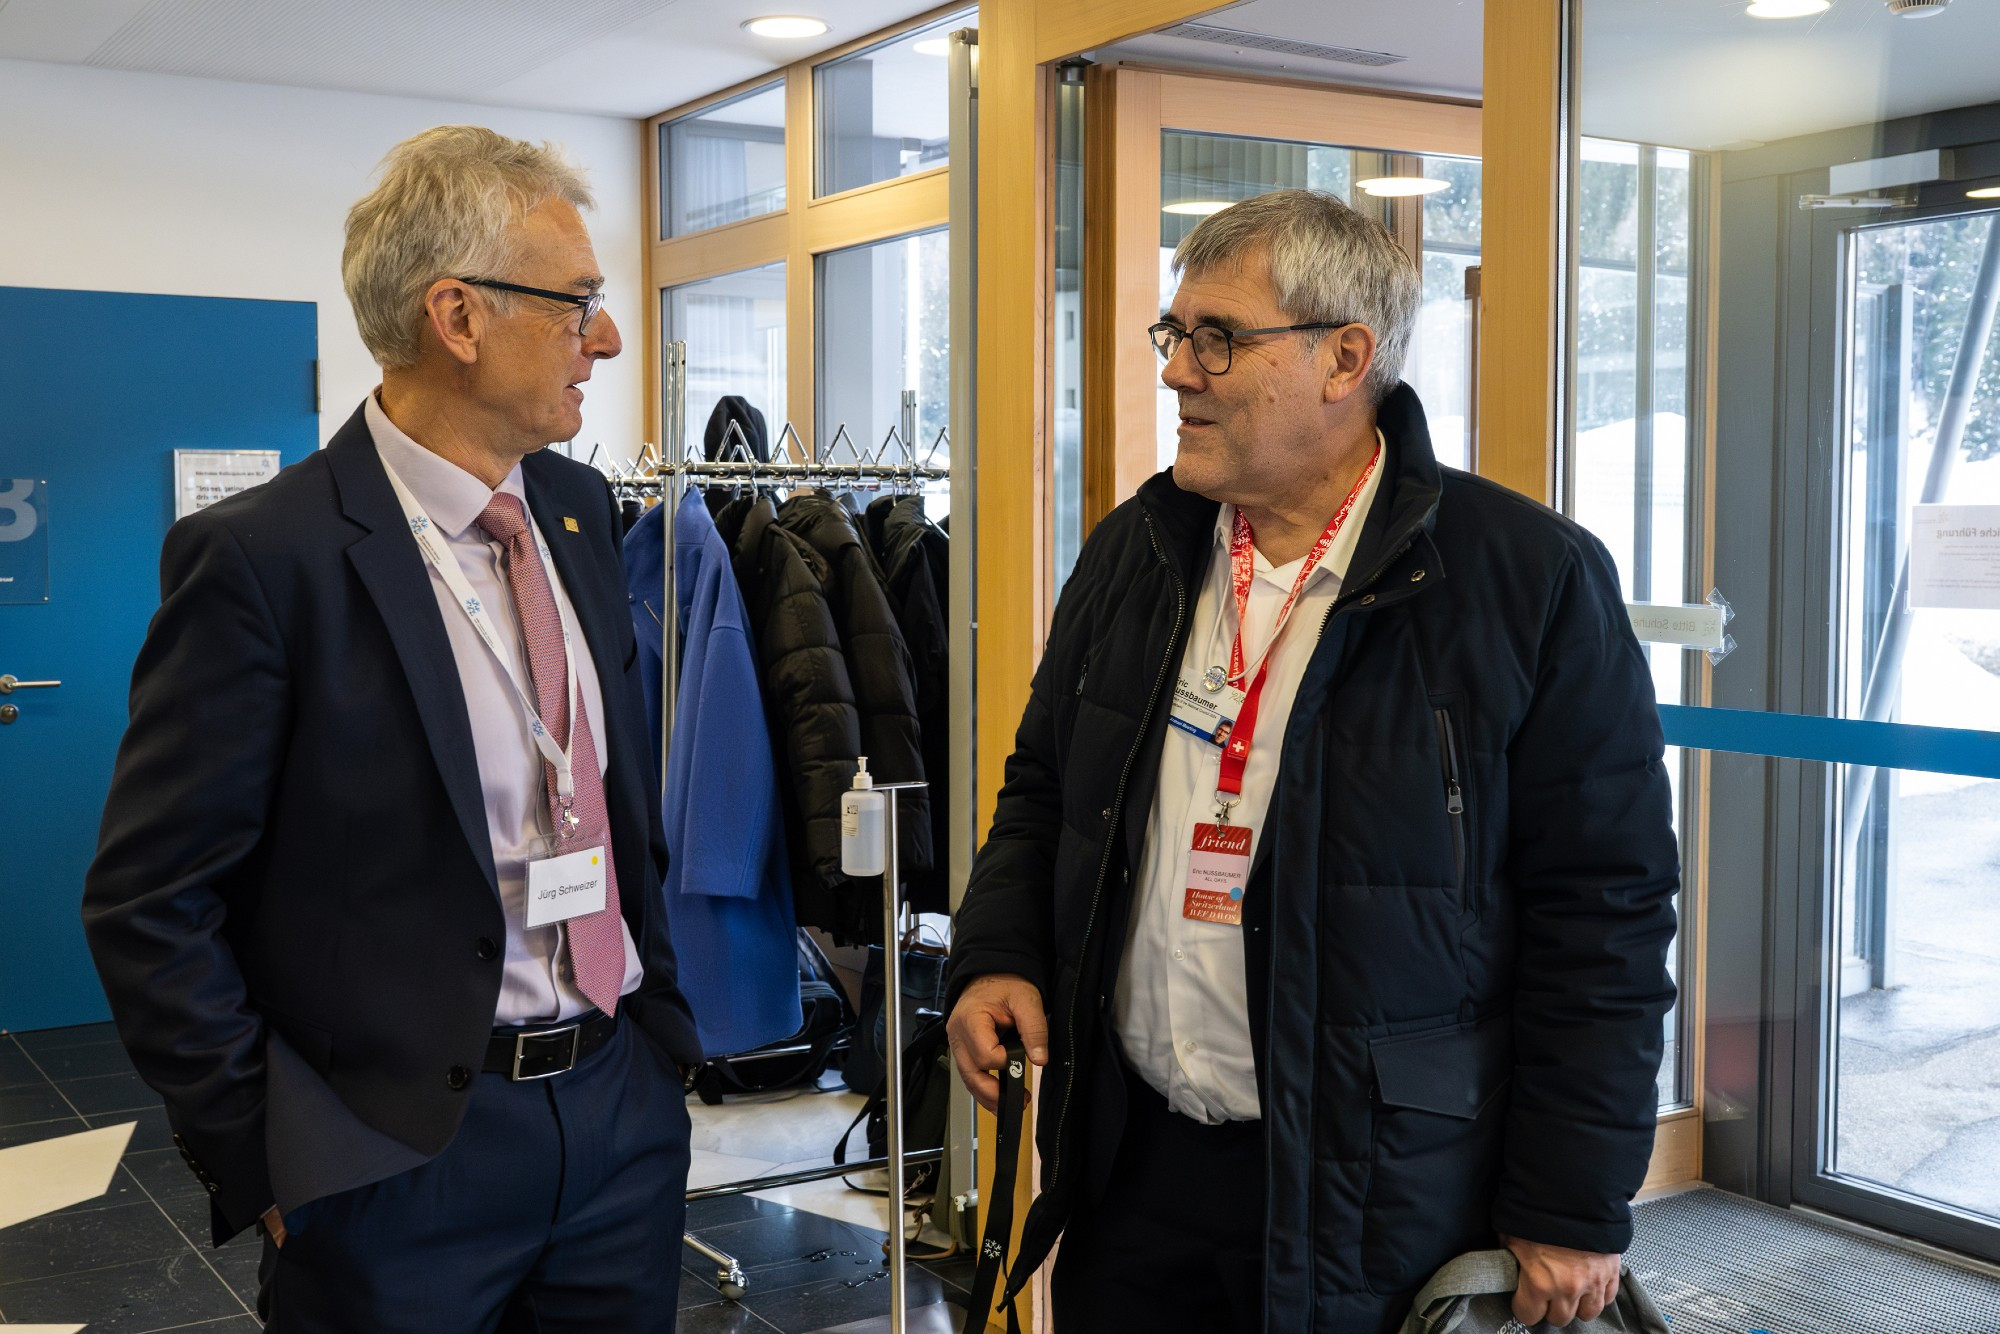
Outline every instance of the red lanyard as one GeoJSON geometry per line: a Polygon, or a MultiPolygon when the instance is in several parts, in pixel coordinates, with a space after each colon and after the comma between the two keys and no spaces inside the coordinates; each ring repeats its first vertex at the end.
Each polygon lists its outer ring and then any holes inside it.
{"type": "MultiPolygon", "coordinates": [[[[1221,757],[1217,793],[1223,797],[1222,820],[1241,793],[1243,776],[1252,747],[1269,660],[1306,585],[1352,511],[1379,462],[1382,453],[1380,444],[1348,495],[1306,557],[1277,616],[1272,635],[1259,658],[1258,666],[1221,757]]],[[[1229,682],[1241,683],[1247,670],[1243,648],[1243,631],[1254,573],[1254,533],[1240,508],[1235,515],[1231,546],[1231,569],[1238,624],[1231,649],[1229,682]]]]}

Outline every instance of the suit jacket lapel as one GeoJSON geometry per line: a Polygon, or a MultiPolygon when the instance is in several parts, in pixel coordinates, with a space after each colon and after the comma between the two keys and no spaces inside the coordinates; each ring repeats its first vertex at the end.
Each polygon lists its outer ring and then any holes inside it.
{"type": "Polygon", "coordinates": [[[404,670],[433,757],[463,831],[490,886],[498,893],[484,798],[468,712],[450,644],[424,562],[380,462],[362,412],[358,410],[329,443],[327,454],[346,517],[371,531],[348,548],[347,555],[382,618],[404,670]]]}

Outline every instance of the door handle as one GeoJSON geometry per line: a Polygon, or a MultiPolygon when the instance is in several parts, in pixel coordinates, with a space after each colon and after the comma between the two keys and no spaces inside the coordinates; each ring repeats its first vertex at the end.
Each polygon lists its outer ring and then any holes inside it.
{"type": "Polygon", "coordinates": [[[60,686],[61,682],[56,680],[36,681],[21,681],[10,674],[0,675],[0,695],[10,694],[17,689],[42,688],[55,688],[60,686]]]}

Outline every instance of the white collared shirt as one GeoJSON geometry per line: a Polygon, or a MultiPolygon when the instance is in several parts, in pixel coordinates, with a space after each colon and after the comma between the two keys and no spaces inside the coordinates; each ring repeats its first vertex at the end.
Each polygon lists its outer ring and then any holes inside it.
{"type": "MultiPolygon", "coordinates": [[[[1214,822],[1221,749],[1176,727],[1168,728],[1138,867],[1124,954],[1113,996],[1113,1020],[1126,1060],[1179,1113],[1206,1124],[1261,1117],[1249,1016],[1243,926],[1188,920],[1182,913],[1195,825],[1214,822]]],[[[1284,635],[1270,652],[1253,745],[1230,822],[1252,828],[1251,864],[1261,856],[1265,818],[1277,781],[1283,738],[1304,673],[1338,593],[1386,467],[1386,451],[1292,610],[1284,635]]],[[[1181,666],[1184,679],[1198,679],[1210,666],[1227,666],[1237,621],[1229,555],[1236,507],[1224,504],[1217,518],[1211,554],[1181,666]]],[[[1245,655],[1251,671],[1305,558],[1275,568],[1258,552],[1244,630],[1245,655]]]]}
{"type": "MultiPolygon", "coordinates": [[[[571,979],[558,925],[525,928],[526,864],[551,834],[542,759],[512,685],[467,618],[437,569],[424,563],[451,647],[471,726],[506,933],[495,1025],[512,1026],[569,1019],[593,1008],[571,979]]],[[[520,681],[533,680],[512,593],[501,562],[505,548],[475,523],[497,490],[527,501],[518,464],[496,489],[420,445],[390,421],[371,392],[363,408],[378,454],[392,467],[448,542],[469,584],[489,610],[502,640],[515,646],[520,681]]],[[[573,645],[576,670],[602,773],[610,747],[599,680],[587,642],[580,634],[573,645]]],[[[638,988],[644,971],[629,931],[622,923],[625,952],[624,995],[638,988]]],[[[556,568],[546,569],[554,598],[572,625],[576,614],[556,568]]],[[[620,885],[620,893],[642,893],[644,887],[620,885]]]]}

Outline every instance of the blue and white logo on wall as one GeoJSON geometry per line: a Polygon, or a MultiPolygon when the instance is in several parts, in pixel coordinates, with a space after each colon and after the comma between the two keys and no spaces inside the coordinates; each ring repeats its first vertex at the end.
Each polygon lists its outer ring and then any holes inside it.
{"type": "Polygon", "coordinates": [[[0,604],[38,604],[50,601],[47,494],[45,484],[31,478],[0,478],[0,604]]]}

